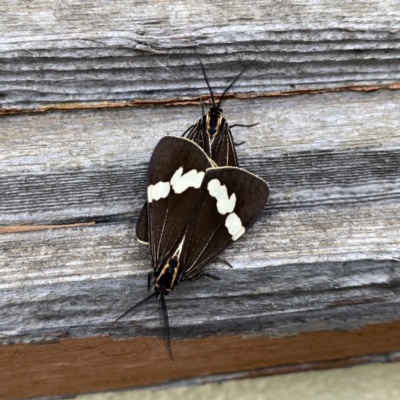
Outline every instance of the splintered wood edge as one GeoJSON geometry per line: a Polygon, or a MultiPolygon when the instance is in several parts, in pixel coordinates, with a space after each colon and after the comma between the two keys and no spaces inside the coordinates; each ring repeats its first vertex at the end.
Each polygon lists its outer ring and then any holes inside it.
{"type": "Polygon", "coordinates": [[[192,378],[201,378],[205,382],[211,375],[215,381],[220,374],[230,374],[226,378],[237,378],[351,365],[374,361],[400,361],[400,355],[393,352],[400,351],[400,321],[369,325],[355,330],[345,331],[321,331],[303,332],[296,336],[286,337],[246,337],[239,335],[225,335],[177,341],[172,341],[173,361],[168,356],[163,340],[155,337],[144,337],[119,340],[113,340],[106,336],[76,339],[66,338],[57,343],[38,345],[22,344],[6,345],[0,346],[0,374],[3,378],[0,393],[1,399],[9,399],[42,396],[75,394],[85,392],[156,385],[178,382],[192,378]]]}
{"type": "MultiPolygon", "coordinates": [[[[65,110],[63,111],[73,110],[133,107],[154,106],[172,106],[185,105],[212,104],[212,100],[210,94],[205,94],[200,96],[163,99],[159,100],[149,99],[136,99],[129,101],[111,101],[89,102],[77,102],[54,104],[50,104],[40,107],[30,109],[30,108],[6,107],[0,108],[0,115],[4,115],[30,113],[41,113],[54,110],[65,110]]],[[[396,81],[389,84],[363,85],[347,85],[336,87],[327,87],[304,89],[299,89],[284,91],[267,91],[252,93],[228,93],[224,95],[224,99],[251,99],[263,97],[282,97],[306,94],[318,94],[331,92],[354,91],[363,91],[368,92],[383,89],[396,90],[400,89],[400,81],[396,81]]],[[[216,101],[221,97],[220,93],[213,96],[216,101]]]]}

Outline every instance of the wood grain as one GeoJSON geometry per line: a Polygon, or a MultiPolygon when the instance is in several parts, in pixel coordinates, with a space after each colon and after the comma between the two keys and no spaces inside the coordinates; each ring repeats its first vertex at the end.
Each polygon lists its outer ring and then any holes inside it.
{"type": "Polygon", "coordinates": [[[306,1],[275,2],[270,0],[258,0],[249,5],[238,0],[229,1],[229,8],[224,2],[168,1],[150,2],[121,0],[118,4],[86,0],[65,4],[59,1],[40,0],[28,5],[11,2],[0,4],[0,79],[2,112],[9,110],[37,109],[45,105],[57,106],[61,103],[113,102],[118,101],[176,99],[204,94],[205,88],[194,49],[202,55],[214,87],[220,92],[232,78],[251,62],[252,67],[236,86],[237,93],[308,90],[362,86],[388,85],[399,81],[399,43],[400,13],[397,3],[389,0],[367,2],[360,0],[350,2],[306,1]]]}
{"type": "Polygon", "coordinates": [[[101,2],[75,0],[71,3],[40,0],[31,3],[0,3],[0,369],[2,398],[72,394],[78,392],[192,380],[220,379],[374,361],[399,360],[400,283],[400,98],[399,51],[400,11],[394,2],[277,2],[258,0],[251,5],[236,0],[228,2],[160,1],[153,3],[139,1],[101,2]],[[241,166],[263,177],[270,183],[271,197],[263,215],[252,230],[222,254],[235,268],[217,262],[207,268],[222,281],[202,279],[180,285],[167,297],[175,362],[168,360],[157,303],[151,301],[113,326],[110,322],[146,295],[147,273],[151,271],[148,250],[135,241],[135,222],[145,198],[146,167],[154,146],[165,134],[180,135],[201,116],[200,97],[209,105],[209,96],[194,50],[200,54],[217,94],[246,66],[250,66],[222,106],[229,125],[259,123],[253,128],[233,128],[238,154],[241,166]]]}
{"type": "MultiPolygon", "coordinates": [[[[3,116],[0,148],[0,224],[6,225],[40,223],[78,222],[92,220],[102,221],[113,216],[124,214],[136,217],[144,200],[146,168],[152,150],[160,138],[168,133],[178,135],[199,118],[201,111],[199,106],[182,107],[142,108],[92,111],[56,112],[40,115],[3,116]]],[[[268,181],[271,187],[271,208],[318,206],[342,203],[352,204],[378,200],[398,198],[400,125],[398,114],[400,95],[398,91],[380,91],[371,93],[335,93],[293,97],[227,101],[224,107],[228,123],[260,123],[252,129],[234,128],[235,140],[246,142],[237,148],[241,166],[259,175],[268,181]]]]}

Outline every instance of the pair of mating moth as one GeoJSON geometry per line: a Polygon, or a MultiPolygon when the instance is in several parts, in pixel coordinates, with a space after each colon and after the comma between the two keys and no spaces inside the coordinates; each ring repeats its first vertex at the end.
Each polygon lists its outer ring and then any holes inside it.
{"type": "Polygon", "coordinates": [[[136,234],[139,241],[149,245],[154,273],[155,292],[121,315],[118,320],[149,299],[155,296],[160,299],[166,328],[168,349],[172,359],[169,335],[168,315],[164,297],[182,281],[195,279],[205,274],[202,269],[212,261],[227,247],[242,236],[259,218],[268,200],[269,189],[266,182],[252,173],[238,167],[236,151],[230,128],[223,116],[223,111],[220,106],[223,97],[236,81],[241,74],[226,88],[217,105],[203,66],[200,61],[204,76],[211,95],[213,106],[196,124],[192,126],[180,137],[166,136],[157,144],[150,160],[147,176],[147,202],[142,209],[137,225],[136,234]]]}

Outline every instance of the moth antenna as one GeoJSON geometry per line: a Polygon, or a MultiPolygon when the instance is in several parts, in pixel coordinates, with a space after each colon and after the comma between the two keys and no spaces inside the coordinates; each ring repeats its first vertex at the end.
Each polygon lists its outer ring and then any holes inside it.
{"type": "Polygon", "coordinates": [[[215,102],[214,95],[208,80],[204,66],[202,62],[198,53],[194,50],[199,60],[202,70],[205,80],[211,95],[212,99],[213,106],[215,106],[215,102]]]}
{"type": "Polygon", "coordinates": [[[202,111],[202,115],[205,115],[204,106],[204,104],[202,100],[202,98],[200,95],[200,100],[202,111]]]}
{"type": "Polygon", "coordinates": [[[165,295],[161,295],[161,299],[162,311],[164,319],[165,331],[166,332],[167,346],[168,353],[172,361],[174,361],[172,354],[170,338],[169,320],[166,303],[164,296],[165,295]]]}
{"type": "Polygon", "coordinates": [[[167,67],[167,66],[163,64],[156,58],[155,59],[159,65],[166,69],[175,79],[181,82],[183,81],[177,77],[171,70],[171,69],[167,67]]]}
{"type": "Polygon", "coordinates": [[[229,85],[224,91],[220,98],[220,99],[217,106],[219,108],[224,96],[228,91],[236,82],[245,71],[249,69],[250,65],[243,70],[237,76],[229,85]]]}
{"type": "Polygon", "coordinates": [[[132,311],[137,308],[141,305],[147,301],[151,298],[157,295],[157,294],[155,291],[154,293],[142,300],[141,301],[130,308],[116,319],[112,324],[114,324],[125,316],[132,311]]]}

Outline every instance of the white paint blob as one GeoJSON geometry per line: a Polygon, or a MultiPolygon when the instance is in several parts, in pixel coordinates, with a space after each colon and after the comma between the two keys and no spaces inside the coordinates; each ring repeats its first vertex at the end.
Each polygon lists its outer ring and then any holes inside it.
{"type": "Polygon", "coordinates": [[[242,223],[240,219],[236,213],[232,213],[230,214],[229,214],[225,221],[225,225],[228,230],[228,231],[232,236],[232,240],[234,241],[238,239],[239,237],[245,233],[245,229],[242,225],[242,223]]]}
{"type": "Polygon", "coordinates": [[[209,192],[209,194],[217,200],[217,208],[219,213],[223,215],[230,213],[234,210],[236,203],[236,196],[233,192],[229,199],[227,188],[225,185],[221,185],[220,181],[217,179],[213,179],[209,181],[207,188],[209,192]]]}

